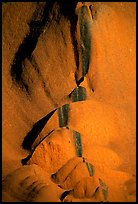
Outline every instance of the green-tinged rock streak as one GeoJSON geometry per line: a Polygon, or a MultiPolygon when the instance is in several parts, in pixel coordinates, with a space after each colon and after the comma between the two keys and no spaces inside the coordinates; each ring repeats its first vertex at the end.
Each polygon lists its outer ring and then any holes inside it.
{"type": "Polygon", "coordinates": [[[71,95],[72,101],[73,102],[81,101],[86,100],[87,96],[86,95],[86,88],[79,86],[77,87],[73,90],[73,91],[71,95]]]}
{"type": "Polygon", "coordinates": [[[102,181],[103,180],[99,178],[99,182],[102,189],[102,191],[104,202],[108,202],[107,201],[108,187],[107,188],[106,184],[102,181]]]}
{"type": "Polygon", "coordinates": [[[82,77],[86,75],[87,71],[88,71],[90,58],[91,46],[91,15],[90,17],[89,12],[87,6],[82,6],[80,12],[80,35],[81,51],[82,67],[82,77]]]}
{"type": "Polygon", "coordinates": [[[64,105],[63,106],[58,108],[57,110],[58,110],[59,125],[59,127],[67,127],[68,125],[68,116],[69,108],[69,104],[66,104],[64,105]]]}
{"type": "Polygon", "coordinates": [[[94,175],[94,168],[92,164],[87,162],[86,161],[86,165],[89,172],[89,175],[92,176],[94,175]]]}
{"type": "Polygon", "coordinates": [[[76,151],[76,153],[78,157],[82,157],[82,147],[81,136],[79,132],[75,131],[73,131],[74,140],[76,151]]]}

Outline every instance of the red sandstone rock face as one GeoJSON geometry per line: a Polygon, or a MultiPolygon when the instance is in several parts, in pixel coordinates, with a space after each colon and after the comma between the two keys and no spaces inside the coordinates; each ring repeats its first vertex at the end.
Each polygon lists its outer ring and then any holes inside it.
{"type": "MultiPolygon", "coordinates": [[[[3,7],[3,150],[3,158],[10,161],[15,157],[5,153],[5,144],[7,149],[11,149],[12,152],[16,151],[18,159],[22,157],[19,153],[23,153],[21,146],[24,137],[34,123],[43,117],[55,108],[61,105],[71,91],[75,88],[76,84],[74,79],[75,61],[73,53],[73,47],[70,34],[70,22],[66,20],[63,16],[55,17],[52,21],[48,18],[48,25],[44,29],[38,40],[35,50],[33,52],[30,61],[26,58],[23,62],[22,74],[20,77],[21,87],[13,81],[10,74],[11,70],[11,65],[18,49],[23,40],[27,36],[30,31],[28,25],[33,15],[35,16],[36,10],[34,9],[41,9],[42,5],[41,4],[37,7],[37,3],[28,3],[22,4],[4,4],[3,7]],[[24,83],[28,89],[25,89],[24,83]],[[56,18],[59,18],[59,21],[56,18]]],[[[55,4],[52,15],[56,16],[59,11],[59,6],[55,4]]],[[[16,68],[16,73],[21,68],[20,63],[16,68]]],[[[40,13],[40,18],[38,14],[36,20],[40,20],[42,14],[40,13]]],[[[29,41],[26,45],[27,48],[29,42],[31,48],[31,44],[29,41]]],[[[27,52],[26,48],[24,52],[27,52]]]]}
{"type": "MultiPolygon", "coordinates": [[[[75,12],[75,5],[64,5],[56,3],[35,3],[11,3],[2,5],[2,131],[2,171],[3,177],[20,167],[22,170],[21,160],[27,156],[28,152],[22,148],[23,140],[34,124],[56,108],[66,103],[70,103],[69,124],[70,128],[79,131],[82,135],[84,154],[97,167],[96,176],[100,176],[104,178],[109,186],[110,198],[113,201],[125,201],[123,182],[126,182],[125,188],[129,194],[127,199],[130,201],[135,199],[133,195],[135,191],[135,179],[131,178],[130,174],[135,175],[135,92],[135,75],[136,67],[135,63],[136,25],[136,18],[135,3],[127,3],[123,2],[115,3],[100,3],[102,2],[92,3],[93,12],[92,27],[92,42],[91,59],[87,77],[81,84],[87,88],[88,98],[85,102],[72,103],[68,97],[76,86],[75,77],[75,73],[78,60],[75,37],[77,34],[75,12]],[[120,193],[118,195],[118,185],[117,181],[120,181],[120,193]],[[118,168],[118,173],[112,169],[118,168]],[[45,12],[45,19],[43,19],[43,12],[45,12]],[[110,160],[109,153],[114,160],[110,160]],[[22,55],[20,50],[23,50],[22,55]]],[[[73,144],[68,142],[71,136],[65,130],[61,134],[58,129],[58,135],[55,131],[50,139],[52,142],[52,152],[49,145],[44,152],[43,146],[47,147],[49,139],[43,141],[37,148],[30,161],[33,169],[39,168],[33,164],[35,163],[43,168],[35,174],[39,177],[41,171],[49,167],[48,172],[54,173],[49,159],[56,150],[52,162],[56,171],[65,164],[65,169],[69,169],[68,164],[68,160],[75,156],[73,144]],[[48,156],[45,161],[43,156],[47,151],[48,156]],[[65,147],[71,149],[65,152],[65,147]],[[59,163],[56,162],[60,156],[59,163]]],[[[8,192],[7,187],[4,194],[4,199],[8,197],[8,201],[18,201],[26,191],[26,188],[30,183],[20,191],[18,198],[13,198],[20,183],[30,175],[28,169],[25,174],[20,173],[20,168],[8,178],[6,185],[11,186],[16,174],[19,178],[15,187],[15,191],[8,192]]],[[[85,187],[84,182],[91,186],[91,181],[83,179],[82,180],[67,198],[66,201],[78,200],[81,197],[85,197],[84,192],[85,187]],[[77,187],[81,185],[82,193],[80,193],[77,187]],[[78,195],[79,198],[74,198],[74,196],[78,195]]],[[[62,191],[50,181],[49,190],[42,190],[36,200],[45,201],[45,193],[48,199],[50,192],[55,192],[55,200],[59,201],[59,195],[62,191]]],[[[41,134],[38,138],[44,137],[46,133],[54,128],[58,128],[58,120],[56,112],[51,118],[41,134]]],[[[68,175],[68,182],[63,184],[65,189],[77,180],[81,172],[78,171],[68,175]]],[[[25,196],[29,196],[24,199],[30,199],[30,192],[25,196]]],[[[31,181],[34,182],[34,175],[31,181]]],[[[89,187],[86,193],[89,194],[89,187]]],[[[67,173],[63,167],[63,172],[67,173]]]]}

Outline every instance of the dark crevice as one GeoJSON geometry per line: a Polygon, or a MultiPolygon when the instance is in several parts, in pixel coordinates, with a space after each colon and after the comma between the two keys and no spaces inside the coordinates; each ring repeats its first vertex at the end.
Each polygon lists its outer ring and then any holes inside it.
{"type": "Polygon", "coordinates": [[[56,110],[56,109],[52,111],[43,118],[34,124],[33,127],[30,132],[26,135],[22,144],[22,147],[27,150],[30,150],[31,151],[32,144],[33,144],[37,137],[44,127],[48,121],[54,113],[56,110]]]}
{"type": "Polygon", "coordinates": [[[23,165],[27,165],[27,163],[30,159],[32,156],[32,154],[29,154],[27,157],[21,160],[21,164],[23,165]]]}
{"type": "Polygon", "coordinates": [[[52,130],[46,135],[37,143],[33,149],[33,153],[34,151],[39,144],[47,137],[53,132],[56,130],[54,129],[52,130]]]}
{"type": "Polygon", "coordinates": [[[51,131],[39,141],[37,145],[35,146],[27,157],[21,160],[21,164],[23,165],[27,165],[28,160],[29,161],[33,154],[38,145],[47,137],[54,131],[54,129],[51,131]]]}
{"type": "Polygon", "coordinates": [[[81,77],[78,81],[77,78],[77,73],[75,73],[75,78],[77,86],[79,86],[81,82],[82,83],[84,81],[84,77],[81,77]]]}
{"type": "MultiPolygon", "coordinates": [[[[48,22],[51,21],[51,14],[53,20],[55,16],[55,20],[57,21],[60,19],[60,15],[62,15],[70,20],[71,28],[70,30],[72,42],[74,50],[74,53],[76,65],[76,69],[78,69],[79,65],[79,55],[77,47],[77,40],[75,34],[76,27],[77,23],[77,15],[75,14],[75,10],[77,3],[78,2],[73,2],[71,3],[63,0],[59,2],[45,2],[37,3],[37,7],[30,22],[28,24],[30,28],[29,32],[25,38],[24,39],[22,43],[19,47],[15,55],[11,68],[10,72],[13,82],[17,83],[21,88],[26,90],[26,92],[30,95],[29,85],[25,78],[24,79],[23,73],[26,68],[23,64],[24,64],[24,60],[27,58],[31,62],[34,68],[35,67],[36,68],[36,64],[34,67],[34,62],[32,63],[32,54],[37,44],[39,36],[42,33],[45,26],[48,25],[48,22]],[[54,4],[56,3],[59,5],[60,11],[60,12],[56,7],[57,11],[54,11],[54,4]]],[[[66,44],[64,37],[62,31],[62,36],[65,43],[66,44]]],[[[39,72],[38,68],[37,71],[38,72],[39,72]]]]}
{"type": "Polygon", "coordinates": [[[76,87],[70,92],[70,94],[68,96],[71,100],[72,94],[77,87],[76,87]]]}
{"type": "Polygon", "coordinates": [[[73,90],[68,96],[70,100],[71,99],[73,91],[74,91],[74,88],[73,90]]]}
{"type": "Polygon", "coordinates": [[[76,33],[77,23],[78,17],[75,13],[76,6],[78,2],[76,1],[73,2],[67,1],[60,0],[62,1],[58,2],[60,6],[60,10],[61,14],[63,14],[65,18],[69,19],[71,27],[70,29],[71,39],[73,47],[75,60],[76,66],[77,71],[79,68],[79,59],[78,44],[75,33],[76,33]]]}
{"type": "Polygon", "coordinates": [[[92,17],[93,19],[93,9],[91,4],[89,7],[89,8],[91,12],[92,17]]]}
{"type": "Polygon", "coordinates": [[[64,191],[61,196],[60,199],[62,202],[64,200],[67,195],[72,191],[70,190],[68,191],[64,191]]]}
{"type": "Polygon", "coordinates": [[[22,75],[25,67],[24,68],[23,63],[26,58],[29,59],[31,58],[32,53],[36,46],[38,39],[40,35],[43,31],[44,27],[48,21],[49,19],[49,13],[52,9],[54,2],[50,2],[50,1],[45,4],[40,6],[41,5],[38,5],[33,15],[32,20],[28,23],[30,27],[30,31],[29,32],[19,47],[15,55],[13,62],[11,66],[11,74],[10,72],[13,81],[15,81],[21,88],[25,88],[28,93],[28,87],[25,81],[24,80],[22,75]]]}
{"type": "Polygon", "coordinates": [[[96,194],[99,189],[99,186],[98,186],[95,191],[96,194]]]}
{"type": "Polygon", "coordinates": [[[91,12],[92,18],[94,20],[98,19],[97,18],[97,11],[94,6],[90,5],[89,8],[91,12]]]}

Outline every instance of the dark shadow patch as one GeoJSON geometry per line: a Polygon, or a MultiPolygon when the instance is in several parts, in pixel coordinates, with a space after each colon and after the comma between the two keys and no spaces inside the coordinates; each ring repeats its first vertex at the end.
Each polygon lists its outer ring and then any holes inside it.
{"type": "Polygon", "coordinates": [[[65,18],[69,19],[71,27],[70,31],[72,43],[73,45],[74,55],[76,64],[76,68],[79,69],[79,59],[78,44],[75,33],[76,32],[77,24],[78,17],[75,13],[76,6],[78,2],[78,1],[71,2],[69,1],[64,1],[62,0],[58,2],[58,3],[60,7],[60,11],[62,15],[64,15],[65,18]]]}
{"type": "Polygon", "coordinates": [[[33,154],[37,146],[48,136],[54,131],[54,129],[48,133],[44,138],[43,136],[43,139],[39,141],[39,142],[33,149],[29,155],[25,158],[21,160],[21,164],[23,165],[27,165],[28,160],[29,161],[33,154]]]}
{"type": "Polygon", "coordinates": [[[81,82],[82,83],[84,81],[84,77],[81,77],[78,81],[77,78],[77,73],[75,71],[75,78],[77,86],[79,86],[81,82]]]}
{"type": "Polygon", "coordinates": [[[29,32],[19,47],[16,53],[12,64],[11,67],[10,73],[13,81],[18,84],[21,88],[25,88],[28,93],[29,93],[27,84],[24,79],[22,75],[25,68],[23,65],[23,63],[26,58],[29,59],[31,58],[32,53],[36,46],[38,39],[40,35],[43,31],[44,27],[48,22],[49,18],[49,14],[52,9],[54,2],[50,2],[50,1],[45,4],[40,6],[39,3],[33,15],[32,19],[28,24],[30,28],[29,32]]]}
{"type": "MultiPolygon", "coordinates": [[[[25,38],[24,39],[22,43],[19,47],[14,57],[14,59],[11,66],[10,73],[12,80],[15,84],[19,85],[22,90],[25,90],[30,96],[29,85],[27,81],[24,77],[23,74],[26,68],[27,67],[23,65],[24,60],[27,58],[32,63],[33,67],[37,68],[36,67],[32,62],[32,54],[37,44],[39,36],[43,32],[45,25],[46,27],[51,20],[51,16],[52,14],[52,19],[55,19],[58,23],[58,19],[59,21],[61,15],[62,15],[70,20],[71,27],[70,34],[71,32],[71,37],[74,50],[74,54],[76,63],[77,70],[79,66],[79,55],[77,47],[77,40],[75,34],[76,27],[77,23],[77,15],[75,14],[75,10],[77,3],[78,2],[74,2],[62,1],[64,0],[57,2],[56,1],[50,2],[51,1],[37,3],[37,7],[30,22],[28,24],[30,28],[29,32],[25,38]],[[56,2],[59,6],[60,10],[54,10],[54,5],[56,5],[56,2]]],[[[66,42],[64,38],[63,33],[61,33],[64,41],[66,45],[66,42]]],[[[39,71],[40,70],[36,69],[38,73],[39,71]]]]}
{"type": "Polygon", "coordinates": [[[94,20],[98,19],[97,18],[97,11],[95,7],[91,5],[90,4],[89,8],[91,12],[92,18],[94,20]]]}
{"type": "Polygon", "coordinates": [[[27,157],[21,160],[21,164],[23,165],[27,165],[27,163],[30,159],[32,156],[32,154],[29,154],[27,157]]]}
{"type": "Polygon", "coordinates": [[[64,191],[61,196],[60,199],[62,202],[64,200],[67,195],[72,191],[70,190],[68,191],[64,191]]]}
{"type": "Polygon", "coordinates": [[[33,144],[35,140],[46,124],[50,118],[54,113],[56,110],[56,109],[52,111],[43,118],[34,124],[32,129],[31,130],[26,136],[24,139],[23,144],[22,142],[22,147],[27,150],[30,150],[31,151],[32,144],[33,144]]]}

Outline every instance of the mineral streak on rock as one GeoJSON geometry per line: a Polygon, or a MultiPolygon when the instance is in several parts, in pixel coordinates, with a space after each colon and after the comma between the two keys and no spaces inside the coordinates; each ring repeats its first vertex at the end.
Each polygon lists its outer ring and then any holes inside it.
{"type": "Polygon", "coordinates": [[[72,102],[74,102],[86,100],[87,96],[86,94],[86,90],[85,87],[79,86],[77,86],[73,91],[71,94],[72,102]]]}
{"type": "Polygon", "coordinates": [[[59,127],[66,127],[68,124],[68,116],[69,108],[69,104],[66,104],[61,107],[57,109],[58,113],[59,123],[59,127]]]}
{"type": "Polygon", "coordinates": [[[76,152],[77,156],[82,157],[82,148],[81,135],[79,132],[75,131],[73,131],[74,139],[75,146],[76,148],[76,152]]]}
{"type": "Polygon", "coordinates": [[[79,81],[81,77],[83,77],[87,74],[89,66],[91,51],[91,34],[92,22],[92,18],[91,13],[88,7],[84,5],[80,7],[77,12],[78,14],[77,33],[78,40],[79,58],[79,69],[77,71],[77,81],[79,81]]]}
{"type": "Polygon", "coordinates": [[[92,164],[88,162],[86,162],[86,165],[88,169],[90,176],[93,176],[94,174],[94,169],[92,168],[94,168],[92,164]]]}

